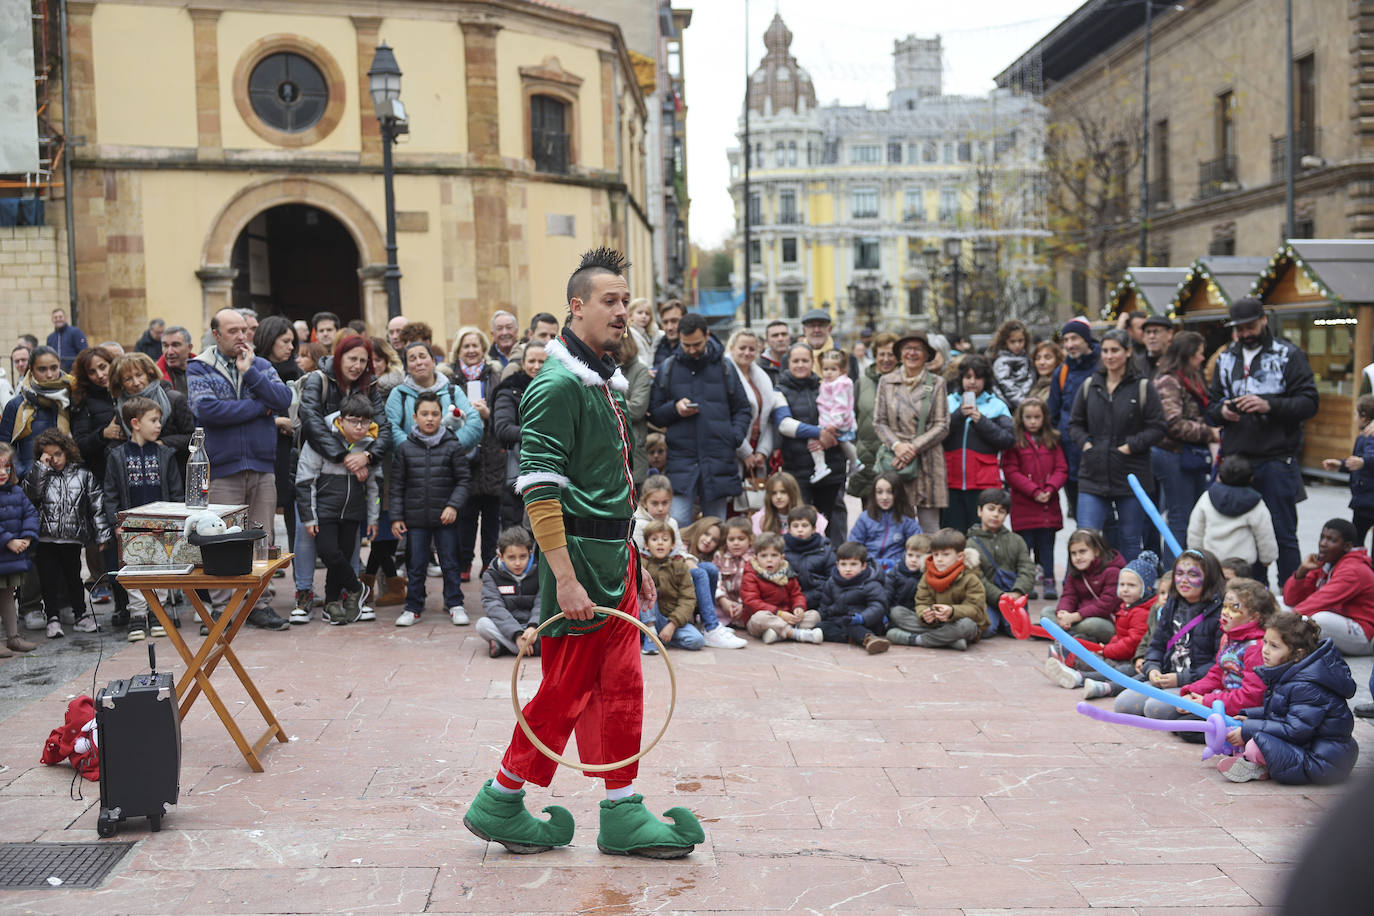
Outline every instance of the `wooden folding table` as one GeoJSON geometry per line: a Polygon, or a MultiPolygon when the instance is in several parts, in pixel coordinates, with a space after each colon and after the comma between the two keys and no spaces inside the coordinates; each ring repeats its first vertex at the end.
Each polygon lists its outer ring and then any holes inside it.
{"type": "Polygon", "coordinates": [[[230,645],[276,573],[290,562],[292,554],[284,554],[277,559],[255,563],[250,574],[239,576],[208,576],[198,566],[187,574],[119,576],[117,581],[127,589],[140,591],[171,642],[187,666],[186,672],[175,682],[182,722],[197,698],[204,693],[253,771],[262,772],[264,768],[258,757],[273,737],[286,744],[288,737],[230,645]],[[210,680],[221,659],[227,661],[268,725],[267,729],[253,744],[248,742],[210,680]],[[194,653],[157,597],[157,589],[174,589],[182,591],[210,632],[194,653]],[[228,589],[231,596],[218,621],[213,618],[196,589],[228,589]]]}

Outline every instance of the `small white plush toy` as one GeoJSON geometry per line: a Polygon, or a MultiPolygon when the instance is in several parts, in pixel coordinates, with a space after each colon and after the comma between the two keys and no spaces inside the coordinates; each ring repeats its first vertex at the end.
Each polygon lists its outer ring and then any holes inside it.
{"type": "Polygon", "coordinates": [[[186,520],[184,528],[184,535],[188,537],[193,529],[202,536],[210,536],[222,534],[236,533],[242,530],[241,526],[226,527],[225,522],[216,514],[207,510],[191,514],[186,520]]]}

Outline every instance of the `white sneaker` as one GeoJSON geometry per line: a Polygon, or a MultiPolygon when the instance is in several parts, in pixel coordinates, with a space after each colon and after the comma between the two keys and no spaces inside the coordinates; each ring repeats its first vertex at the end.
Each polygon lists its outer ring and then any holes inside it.
{"type": "Polygon", "coordinates": [[[25,613],[24,618],[25,629],[36,631],[40,631],[45,629],[47,625],[47,619],[45,613],[39,610],[36,610],[25,613]]]}
{"type": "Polygon", "coordinates": [[[827,477],[831,474],[831,469],[827,466],[822,466],[822,467],[814,471],[810,478],[810,482],[815,483],[820,481],[827,477]]]}
{"type": "Polygon", "coordinates": [[[723,625],[720,625],[704,634],[704,641],[706,646],[719,649],[736,649],[743,648],[747,645],[746,641],[734,635],[729,628],[723,625]]]}
{"type": "Polygon", "coordinates": [[[154,637],[163,637],[167,636],[165,628],[160,625],[155,624],[150,627],[149,634],[154,637]]]}
{"type": "Polygon", "coordinates": [[[98,632],[98,626],[95,618],[93,614],[89,614],[74,623],[74,628],[77,632],[90,633],[98,632]]]}
{"type": "Polygon", "coordinates": [[[360,606],[360,611],[358,621],[376,621],[376,616],[375,611],[373,607],[365,605],[360,606]]]}
{"type": "Polygon", "coordinates": [[[127,637],[128,642],[136,642],[144,640],[147,635],[142,627],[132,627],[128,630],[127,637]]]}
{"type": "Polygon", "coordinates": [[[793,627],[794,639],[797,641],[818,644],[823,643],[823,631],[819,628],[807,628],[793,627]]]}
{"type": "Polygon", "coordinates": [[[1052,656],[1045,659],[1042,672],[1053,682],[1066,689],[1073,689],[1083,684],[1083,678],[1082,674],[1064,664],[1052,656]]]}
{"type": "Polygon", "coordinates": [[[455,606],[449,609],[449,614],[453,624],[459,626],[464,626],[470,623],[468,616],[462,606],[455,606]]]}
{"type": "Polygon", "coordinates": [[[442,568],[437,564],[428,564],[426,571],[427,577],[440,577],[442,574],[442,568]]]}
{"type": "Polygon", "coordinates": [[[761,639],[764,644],[771,644],[779,640],[778,632],[773,629],[765,629],[762,635],[761,639]]]}
{"type": "Polygon", "coordinates": [[[46,622],[46,634],[48,638],[60,638],[65,636],[59,619],[53,619],[46,622]]]}
{"type": "Polygon", "coordinates": [[[308,624],[311,619],[311,613],[309,609],[297,607],[292,609],[289,615],[289,623],[296,625],[308,624]]]}
{"type": "Polygon", "coordinates": [[[398,627],[409,627],[420,621],[419,617],[411,611],[407,610],[396,618],[395,625],[398,627]]]}

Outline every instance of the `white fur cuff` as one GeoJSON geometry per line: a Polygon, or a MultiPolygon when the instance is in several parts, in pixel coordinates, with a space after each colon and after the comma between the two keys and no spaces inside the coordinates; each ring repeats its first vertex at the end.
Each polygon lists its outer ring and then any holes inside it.
{"type": "Polygon", "coordinates": [[[543,483],[549,483],[556,484],[560,489],[566,487],[570,482],[567,476],[549,472],[535,472],[521,475],[517,477],[513,488],[516,493],[521,493],[530,486],[543,483]]]}

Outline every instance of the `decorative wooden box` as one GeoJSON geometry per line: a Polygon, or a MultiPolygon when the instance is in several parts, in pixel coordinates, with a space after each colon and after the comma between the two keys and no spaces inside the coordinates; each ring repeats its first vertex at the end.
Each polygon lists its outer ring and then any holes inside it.
{"type": "Polygon", "coordinates": [[[154,502],[118,513],[118,534],[121,540],[123,565],[143,565],[187,562],[201,565],[201,549],[190,544],[185,537],[185,522],[190,515],[208,510],[220,516],[227,526],[248,526],[248,505],[211,504],[205,509],[189,509],[183,502],[154,502]]]}

